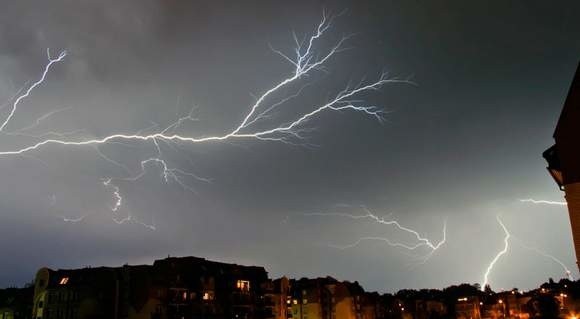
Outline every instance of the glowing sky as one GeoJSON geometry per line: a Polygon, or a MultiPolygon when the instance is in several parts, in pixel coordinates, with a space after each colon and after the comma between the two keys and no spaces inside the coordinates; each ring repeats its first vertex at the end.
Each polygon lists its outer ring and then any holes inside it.
{"type": "MultiPolygon", "coordinates": [[[[488,277],[493,288],[531,288],[550,277],[564,277],[561,265],[536,250],[559,259],[576,273],[566,206],[520,199],[560,202],[563,196],[546,172],[541,152],[552,144],[552,133],[580,55],[580,22],[574,14],[580,7],[579,3],[533,4],[523,1],[489,4],[452,1],[442,4],[401,1],[291,1],[99,1],[6,2],[0,14],[0,103],[8,102],[20,88],[37,80],[46,64],[46,49],[67,50],[66,59],[51,68],[46,81],[21,102],[6,131],[27,127],[44,114],[58,110],[26,133],[75,132],[75,137],[97,138],[118,133],[134,133],[156,124],[163,128],[194,111],[183,131],[196,136],[221,135],[238,126],[257,97],[295,70],[270,48],[293,52],[293,34],[310,36],[320,21],[322,12],[341,13],[317,49],[322,53],[344,36],[352,34],[344,50],[329,62],[326,69],[309,75],[304,93],[275,115],[282,119],[332,98],[350,82],[353,86],[364,77],[371,82],[384,71],[417,84],[395,83],[357,97],[387,110],[384,123],[354,111],[328,112],[308,121],[308,147],[251,139],[192,145],[160,145],[167,161],[180,170],[210,179],[208,183],[184,176],[188,188],[164,180],[160,166],[149,166],[139,180],[124,179],[108,185],[105,176],[124,177],[123,169],[95,154],[92,148],[47,147],[39,151],[0,159],[0,287],[29,282],[42,265],[57,268],[145,263],[170,255],[192,255],[230,262],[264,265],[272,276],[335,276],[340,279],[357,280],[368,290],[393,291],[401,288],[442,287],[460,282],[480,283],[490,262],[504,247],[504,232],[495,218],[498,214],[515,239],[488,277]],[[348,218],[370,212],[386,220],[396,220],[434,243],[441,241],[443,223],[447,221],[447,240],[426,262],[420,257],[431,250],[409,251],[388,246],[385,241],[366,240],[345,248],[363,237],[383,237],[413,245],[415,235],[365,218],[348,218]],[[118,213],[131,215],[142,223],[114,223],[111,210],[117,206],[114,185],[124,197],[118,213]]],[[[133,170],[151,153],[151,147],[126,142],[101,146],[103,156],[133,170]]],[[[0,150],[17,149],[35,139],[0,133],[0,150]]],[[[8,107],[0,110],[2,122],[8,115],[8,107]]]]}

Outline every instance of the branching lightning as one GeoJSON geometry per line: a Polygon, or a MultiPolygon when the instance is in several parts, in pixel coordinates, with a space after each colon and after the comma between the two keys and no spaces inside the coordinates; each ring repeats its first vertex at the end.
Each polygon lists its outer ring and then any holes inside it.
{"type": "Polygon", "coordinates": [[[543,251],[538,248],[525,244],[522,240],[515,236],[511,234],[505,225],[497,215],[496,218],[503,230],[505,235],[504,240],[504,246],[502,250],[498,252],[487,268],[485,273],[483,282],[481,286],[482,290],[489,284],[489,276],[493,269],[495,265],[502,256],[508,252],[510,239],[516,240],[520,246],[526,249],[534,252],[541,256],[545,257],[553,261],[562,267],[567,278],[573,281],[572,273],[568,267],[560,260],[554,256],[543,251]]]}
{"type": "Polygon", "coordinates": [[[52,58],[49,49],[47,49],[47,54],[48,62],[45,67],[41,77],[35,82],[22,94],[17,97],[12,105],[12,106],[8,115],[4,121],[0,126],[0,131],[4,131],[4,129],[8,124],[14,115],[19,104],[24,98],[28,97],[35,88],[43,83],[52,65],[63,60],[67,54],[66,51],[62,51],[56,58],[52,58]]]}
{"type": "MultiPolygon", "coordinates": [[[[311,106],[310,111],[296,114],[280,123],[265,125],[263,120],[272,119],[274,110],[283,107],[289,101],[299,97],[308,84],[304,85],[295,93],[285,97],[279,97],[282,89],[298,83],[314,72],[327,70],[326,63],[338,53],[342,51],[349,36],[344,36],[323,53],[315,52],[315,48],[332,25],[334,17],[324,14],[321,21],[312,34],[303,41],[294,36],[296,46],[293,54],[289,55],[275,49],[271,49],[294,67],[291,75],[281,80],[261,94],[242,117],[241,122],[230,130],[220,135],[210,136],[195,136],[179,133],[180,127],[184,124],[198,120],[191,113],[162,128],[155,123],[147,129],[134,133],[118,133],[95,138],[88,138],[78,135],[79,131],[65,133],[49,132],[38,135],[26,135],[39,140],[21,148],[0,150],[0,156],[20,156],[52,146],[83,147],[92,147],[100,157],[113,165],[120,167],[126,172],[130,171],[128,167],[104,154],[98,147],[107,144],[118,144],[125,145],[131,142],[150,142],[157,151],[157,155],[142,161],[139,172],[131,174],[126,177],[103,177],[103,186],[112,192],[113,200],[112,212],[117,214],[124,201],[117,181],[136,181],[144,175],[147,166],[153,164],[160,168],[165,182],[173,181],[185,189],[194,191],[184,180],[189,178],[204,182],[209,180],[183,170],[169,166],[161,151],[160,142],[167,145],[194,144],[249,139],[280,142],[292,145],[304,143],[304,134],[311,130],[305,125],[324,112],[341,111],[355,111],[382,121],[385,114],[379,107],[365,105],[360,95],[380,88],[388,83],[412,83],[408,80],[391,78],[383,71],[375,81],[362,81],[353,86],[347,85],[332,98],[321,104],[311,106]],[[262,125],[257,127],[258,121],[262,125]]],[[[0,125],[0,134],[22,134],[63,109],[50,112],[37,119],[33,124],[16,130],[11,133],[4,130],[10,124],[22,100],[29,96],[36,87],[43,83],[50,69],[55,63],[63,61],[66,56],[66,51],[62,51],[55,59],[47,49],[48,60],[41,77],[16,98],[12,104],[8,115],[0,125]]],[[[364,218],[371,218],[380,223],[394,225],[403,231],[416,234],[417,243],[409,246],[400,246],[411,249],[426,247],[434,251],[444,243],[445,239],[435,244],[422,237],[418,233],[395,222],[382,220],[371,214],[364,218]]],[[[140,223],[129,214],[121,220],[114,218],[115,222],[122,223],[129,221],[140,223]]],[[[152,229],[156,227],[143,224],[152,229]]]]}
{"type": "Polygon", "coordinates": [[[429,252],[425,255],[419,257],[422,263],[426,262],[441,246],[445,244],[447,235],[446,234],[447,222],[444,222],[442,230],[442,239],[437,242],[435,242],[421,235],[418,231],[402,225],[397,221],[393,219],[387,219],[384,217],[379,217],[364,207],[363,208],[367,214],[361,215],[355,215],[344,213],[317,213],[303,214],[306,216],[313,216],[328,217],[330,216],[347,218],[355,220],[369,220],[375,223],[389,226],[393,226],[398,230],[411,235],[414,237],[414,242],[410,243],[400,242],[384,237],[374,236],[368,236],[362,237],[352,243],[344,245],[338,245],[334,244],[328,245],[334,248],[343,249],[353,248],[366,241],[381,241],[392,247],[413,251],[422,248],[426,248],[429,252]]]}
{"type": "Polygon", "coordinates": [[[497,221],[500,225],[505,234],[504,241],[504,246],[502,250],[498,252],[488,266],[485,272],[483,281],[481,285],[481,289],[484,290],[489,283],[489,276],[495,265],[502,256],[508,252],[509,246],[509,240],[511,236],[509,231],[504,224],[498,215],[496,217],[497,221]]]}

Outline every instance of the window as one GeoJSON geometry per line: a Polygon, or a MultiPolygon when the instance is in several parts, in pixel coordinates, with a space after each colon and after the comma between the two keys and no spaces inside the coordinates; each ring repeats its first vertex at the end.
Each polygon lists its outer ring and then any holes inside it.
{"type": "Polygon", "coordinates": [[[202,299],[206,301],[213,300],[214,300],[214,293],[210,291],[207,291],[206,293],[205,291],[202,297],[202,299]]]}
{"type": "Polygon", "coordinates": [[[44,308],[43,307],[43,301],[41,301],[43,300],[39,301],[37,307],[40,309],[44,308]]]}
{"type": "Polygon", "coordinates": [[[69,279],[69,277],[65,277],[61,278],[61,279],[59,283],[61,285],[66,285],[68,283],[69,279]]]}
{"type": "Polygon", "coordinates": [[[241,290],[246,292],[250,290],[250,282],[246,280],[238,280],[236,284],[236,287],[241,290]]]}

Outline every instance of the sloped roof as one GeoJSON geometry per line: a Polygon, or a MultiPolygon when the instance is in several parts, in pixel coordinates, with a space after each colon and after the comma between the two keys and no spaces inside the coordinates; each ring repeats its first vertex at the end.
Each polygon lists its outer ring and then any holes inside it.
{"type": "Polygon", "coordinates": [[[569,91],[555,130],[554,137],[556,140],[573,138],[578,139],[580,135],[580,64],[579,64],[569,91]]]}
{"type": "Polygon", "coordinates": [[[580,65],[579,65],[572,83],[557,125],[554,135],[559,164],[563,173],[564,185],[576,183],[580,183],[580,65]]]}

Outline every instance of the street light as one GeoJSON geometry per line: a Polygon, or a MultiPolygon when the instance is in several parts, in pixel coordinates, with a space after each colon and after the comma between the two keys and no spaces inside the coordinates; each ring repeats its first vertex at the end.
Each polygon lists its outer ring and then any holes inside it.
{"type": "Polygon", "coordinates": [[[505,318],[506,316],[506,306],[503,301],[502,299],[498,299],[500,300],[498,301],[501,306],[502,313],[502,317],[505,318]]]}

